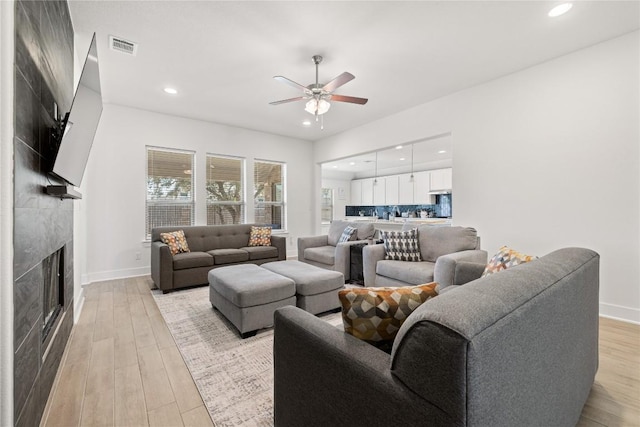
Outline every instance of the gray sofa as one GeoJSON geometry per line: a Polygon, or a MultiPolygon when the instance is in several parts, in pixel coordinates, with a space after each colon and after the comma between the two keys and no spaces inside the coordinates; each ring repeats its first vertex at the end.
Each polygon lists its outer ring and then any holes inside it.
{"type": "Polygon", "coordinates": [[[208,272],[212,269],[224,266],[247,263],[258,264],[286,259],[286,238],[282,236],[271,235],[271,246],[247,247],[252,224],[238,224],[232,225],[192,226],[178,227],[160,227],[152,229],[151,244],[151,276],[155,285],[165,293],[175,289],[192,286],[208,284],[208,272]],[[161,241],[159,234],[183,229],[190,251],[172,256],[168,246],[161,241]]]}
{"type": "Polygon", "coordinates": [[[599,255],[591,250],[566,247],[541,258],[456,287],[426,302],[410,315],[400,329],[390,355],[295,307],[280,308],[275,314],[274,356],[275,382],[275,425],[279,427],[298,426],[406,425],[453,426],[575,426],[593,383],[598,364],[598,323],[599,255]]]}
{"type": "MultiPolygon", "coordinates": [[[[402,286],[423,284],[433,281],[437,281],[442,288],[455,283],[456,263],[463,261],[487,264],[487,252],[480,249],[480,240],[475,229],[470,227],[437,227],[426,225],[422,225],[418,227],[418,240],[422,261],[418,262],[391,260],[385,260],[385,254],[384,245],[370,245],[363,248],[363,271],[365,286],[402,286]]],[[[403,230],[410,228],[411,224],[405,224],[403,230]]]]}
{"type": "Polygon", "coordinates": [[[335,220],[332,221],[327,235],[314,236],[308,237],[300,237],[297,242],[298,250],[298,261],[304,262],[318,267],[341,272],[347,282],[350,278],[350,246],[355,244],[366,243],[368,239],[372,239],[375,232],[373,223],[363,223],[335,220]],[[352,240],[347,242],[337,243],[347,225],[357,229],[357,236],[352,240]]]}

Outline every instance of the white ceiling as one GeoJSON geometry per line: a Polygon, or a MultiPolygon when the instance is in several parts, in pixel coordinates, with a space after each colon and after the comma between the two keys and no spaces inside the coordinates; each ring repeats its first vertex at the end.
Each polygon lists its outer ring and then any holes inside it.
{"type": "Polygon", "coordinates": [[[317,140],[381,118],[397,112],[635,30],[640,27],[640,3],[636,1],[577,1],[570,12],[558,18],[548,18],[547,13],[557,1],[354,1],[350,2],[290,1],[89,1],[70,0],[69,5],[79,50],[87,50],[92,32],[97,32],[103,95],[104,101],[173,115],[198,119],[308,140],[317,140]],[[325,57],[319,71],[321,84],[347,70],[357,77],[335,92],[339,94],[370,98],[365,106],[334,102],[324,118],[324,131],[314,123],[309,127],[302,126],[302,120],[314,118],[304,111],[303,102],[272,106],[268,102],[300,95],[295,89],[271,79],[276,75],[282,75],[304,85],[314,82],[315,72],[311,57],[316,53],[325,57]],[[114,35],[140,44],[136,57],[132,57],[108,49],[108,35],[114,35]],[[167,85],[175,88],[180,92],[172,97],[161,90],[167,85]]]}

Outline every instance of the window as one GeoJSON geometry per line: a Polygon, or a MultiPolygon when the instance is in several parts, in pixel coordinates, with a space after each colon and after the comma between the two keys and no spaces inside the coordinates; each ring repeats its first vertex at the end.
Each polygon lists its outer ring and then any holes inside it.
{"type": "Polygon", "coordinates": [[[244,184],[243,180],[244,174],[244,159],[207,155],[206,170],[207,210],[207,225],[222,224],[239,224],[245,222],[245,209],[244,184]]]}
{"type": "Polygon", "coordinates": [[[273,229],[285,229],[284,195],[285,189],[284,185],[285,179],[285,164],[276,162],[256,160],[254,163],[254,192],[255,214],[255,222],[267,224],[271,225],[273,229]]]}
{"type": "Polygon", "coordinates": [[[194,207],[195,203],[193,189],[194,156],[193,152],[147,147],[147,186],[146,209],[146,236],[150,238],[152,228],[163,226],[188,226],[194,224],[194,207]]]}
{"type": "Polygon", "coordinates": [[[321,191],[321,223],[330,223],[333,218],[333,189],[329,188],[322,188],[321,191]]]}

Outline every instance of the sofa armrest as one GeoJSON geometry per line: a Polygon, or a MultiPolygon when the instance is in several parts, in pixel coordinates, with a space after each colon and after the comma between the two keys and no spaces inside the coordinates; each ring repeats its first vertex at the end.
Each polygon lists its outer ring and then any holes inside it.
{"type": "Polygon", "coordinates": [[[434,269],[434,281],[439,283],[441,288],[455,284],[455,280],[456,266],[458,262],[462,261],[487,264],[487,252],[483,250],[466,250],[441,256],[437,258],[434,269]]]}
{"type": "Polygon", "coordinates": [[[479,263],[463,261],[456,262],[454,281],[453,285],[462,285],[472,281],[480,278],[486,266],[486,263],[479,263]]]}
{"type": "Polygon", "coordinates": [[[369,245],[363,248],[363,277],[365,286],[370,287],[375,286],[376,268],[377,262],[383,260],[385,256],[384,244],[375,244],[373,245],[369,245]]]}
{"type": "Polygon", "coordinates": [[[335,255],[334,270],[342,273],[345,279],[345,282],[350,279],[350,267],[351,263],[350,258],[350,247],[353,245],[367,243],[367,240],[357,240],[355,241],[349,241],[340,243],[336,246],[335,255]]]}
{"type": "Polygon", "coordinates": [[[279,427],[296,426],[363,425],[397,425],[400,413],[403,425],[424,425],[427,419],[431,425],[453,425],[452,421],[442,411],[409,390],[401,381],[391,374],[389,355],[310,314],[296,307],[289,306],[276,310],[274,321],[274,424],[279,427]],[[354,397],[358,403],[354,405],[354,397]]]}
{"type": "Polygon", "coordinates": [[[286,237],[284,236],[272,235],[271,238],[271,246],[273,246],[277,248],[278,252],[278,260],[286,260],[287,256],[286,245],[286,237]]]}
{"type": "Polygon", "coordinates": [[[307,248],[324,246],[328,245],[328,235],[320,235],[322,236],[299,237],[297,241],[298,261],[304,261],[304,250],[307,248]]]}
{"type": "Polygon", "coordinates": [[[164,291],[173,289],[173,258],[170,251],[169,246],[159,241],[155,241],[151,243],[151,277],[156,287],[164,291]]]}

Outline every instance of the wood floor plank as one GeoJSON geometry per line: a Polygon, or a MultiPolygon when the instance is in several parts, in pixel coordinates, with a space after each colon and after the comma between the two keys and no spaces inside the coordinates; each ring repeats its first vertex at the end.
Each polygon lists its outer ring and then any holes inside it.
{"type": "Polygon", "coordinates": [[[149,427],[181,427],[185,424],[183,424],[181,415],[175,402],[171,403],[155,409],[149,412],[149,427]]]}
{"type": "Polygon", "coordinates": [[[117,369],[133,365],[138,365],[138,357],[136,344],[133,340],[128,342],[115,342],[114,366],[116,370],[117,369]]]}
{"type": "Polygon", "coordinates": [[[46,421],[46,425],[53,426],[79,426],[81,417],[87,375],[89,364],[89,359],[72,364],[64,364],[61,368],[60,379],[56,388],[49,398],[52,399],[49,412],[46,421]]]}
{"type": "Polygon", "coordinates": [[[107,338],[93,343],[92,353],[87,376],[81,420],[81,426],[113,425],[114,403],[114,342],[113,338],[107,338]]]}
{"type": "Polygon", "coordinates": [[[202,399],[195,385],[188,369],[177,347],[173,346],[162,349],[161,354],[177,403],[181,413],[185,412],[203,405],[202,399]]]}
{"type": "Polygon", "coordinates": [[[182,413],[182,419],[185,427],[215,427],[208,412],[204,405],[201,405],[189,411],[182,413]]]}
{"type": "Polygon", "coordinates": [[[98,341],[107,338],[112,338],[114,335],[114,325],[113,302],[113,292],[105,292],[101,294],[98,305],[95,322],[94,337],[94,341],[98,341]]]}
{"type": "Polygon", "coordinates": [[[149,411],[153,410],[176,401],[160,352],[156,346],[148,346],[138,350],[138,357],[146,404],[149,411]]]}
{"type": "Polygon", "coordinates": [[[115,426],[144,426],[148,425],[148,416],[139,366],[136,364],[127,366],[115,370],[115,426]]]}
{"type": "Polygon", "coordinates": [[[161,349],[168,347],[175,347],[175,342],[164,320],[161,315],[150,317],[150,322],[158,348],[161,349]]]}

